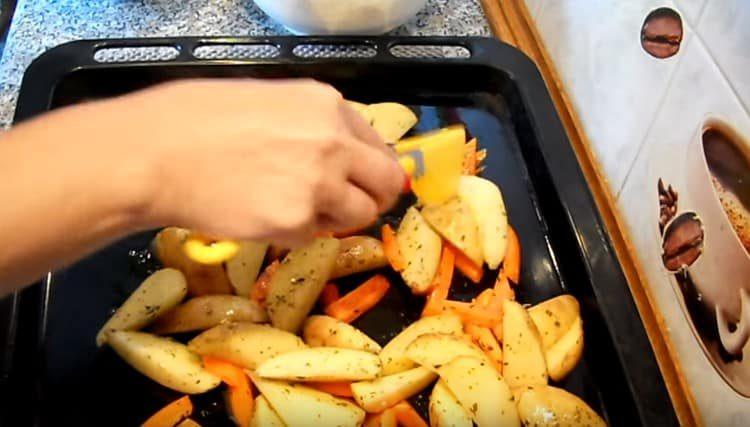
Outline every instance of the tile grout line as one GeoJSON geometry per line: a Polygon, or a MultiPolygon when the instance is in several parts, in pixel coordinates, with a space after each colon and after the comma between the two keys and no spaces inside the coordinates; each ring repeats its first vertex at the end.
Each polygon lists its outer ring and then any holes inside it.
{"type": "MultiPolygon", "coordinates": [[[[707,54],[722,77],[731,90],[740,105],[744,111],[746,115],[750,116],[750,106],[746,104],[744,99],[739,94],[735,86],[728,77],[723,68],[712,52],[703,38],[697,30],[699,25],[696,26],[694,34],[697,37],[707,54]]],[[[705,10],[708,6],[708,1],[706,1],[702,10],[698,24],[702,21],[705,10]]]]}
{"type": "MultiPolygon", "coordinates": [[[[632,172],[635,168],[636,163],[641,156],[641,153],[644,149],[649,136],[666,101],[679,67],[682,66],[684,54],[678,58],[667,83],[666,88],[661,98],[655,111],[654,116],[648,126],[641,142],[640,143],[633,161],[629,165],[628,170],[614,197],[616,202],[619,202],[620,196],[628,181],[632,172]]],[[[688,44],[692,42],[692,39],[686,42],[684,48],[680,51],[683,53],[687,50],[688,44]]],[[[695,31],[691,34],[695,35],[695,31]]]]}

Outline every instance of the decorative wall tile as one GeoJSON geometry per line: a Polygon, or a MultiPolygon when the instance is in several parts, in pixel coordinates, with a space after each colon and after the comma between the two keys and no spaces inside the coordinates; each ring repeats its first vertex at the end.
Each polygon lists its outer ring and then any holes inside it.
{"type": "MultiPolygon", "coordinates": [[[[625,220],[636,255],[646,275],[649,291],[664,321],[674,348],[679,355],[679,362],[702,416],[703,426],[745,426],[750,413],[747,399],[736,392],[719,373],[723,368],[736,377],[741,370],[750,374],[748,367],[732,362],[717,369],[703,349],[704,344],[695,332],[697,330],[684,309],[686,299],[680,289],[675,277],[667,272],[662,263],[661,238],[659,223],[660,210],[657,183],[660,178],[677,192],[676,214],[693,209],[700,215],[703,209],[691,202],[693,193],[688,185],[687,174],[695,172],[686,165],[687,149],[694,148],[705,120],[712,116],[721,118],[732,125],[750,141],[750,119],[700,40],[693,38],[684,48],[682,58],[663,102],[618,201],[621,217],[625,220]]],[[[715,252],[716,248],[706,247],[705,252],[715,252]]],[[[706,229],[705,234],[715,231],[706,229]]]]}
{"type": "Polygon", "coordinates": [[[750,111],[750,0],[715,0],[707,3],[701,17],[696,31],[719,66],[725,74],[747,110],[750,111]]]}
{"type": "MultiPolygon", "coordinates": [[[[675,5],[661,0],[626,1],[571,0],[543,2],[537,18],[537,25],[594,151],[613,192],[618,192],[622,185],[663,97],[674,69],[680,58],[680,53],[668,59],[657,59],[644,52],[640,42],[640,31],[647,15],[656,8],[675,5]]],[[[689,26],[684,24],[683,47],[692,34],[689,26]]]]}

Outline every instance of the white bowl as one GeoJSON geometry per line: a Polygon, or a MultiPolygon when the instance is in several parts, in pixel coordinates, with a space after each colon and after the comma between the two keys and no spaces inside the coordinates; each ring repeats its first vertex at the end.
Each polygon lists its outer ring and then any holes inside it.
{"type": "Polygon", "coordinates": [[[267,14],[295,34],[330,35],[373,35],[382,34],[406,22],[425,6],[428,0],[255,0],[256,4],[267,14]]]}

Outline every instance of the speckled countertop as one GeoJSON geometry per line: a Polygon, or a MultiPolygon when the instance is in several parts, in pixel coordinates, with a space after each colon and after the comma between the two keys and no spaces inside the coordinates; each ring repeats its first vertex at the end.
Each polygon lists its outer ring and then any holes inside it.
{"type": "MultiPolygon", "coordinates": [[[[59,44],[78,39],[201,35],[271,35],[288,34],[287,30],[273,22],[249,0],[19,0],[0,65],[0,127],[7,128],[11,123],[23,73],[30,62],[45,51],[59,44]]],[[[395,30],[395,34],[422,35],[490,35],[490,30],[478,0],[429,0],[427,6],[406,25],[395,30]]]]}

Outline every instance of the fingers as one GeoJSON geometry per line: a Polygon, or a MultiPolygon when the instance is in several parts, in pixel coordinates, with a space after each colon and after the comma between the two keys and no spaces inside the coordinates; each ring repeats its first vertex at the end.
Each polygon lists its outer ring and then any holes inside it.
{"type": "Polygon", "coordinates": [[[374,199],[368,194],[360,188],[347,182],[343,188],[328,196],[328,200],[320,209],[318,216],[318,228],[330,231],[338,231],[363,228],[371,224],[377,219],[378,213],[378,207],[374,199]]]}
{"type": "Polygon", "coordinates": [[[350,151],[348,180],[360,188],[374,200],[380,212],[388,210],[396,201],[403,186],[405,178],[403,170],[395,159],[371,146],[360,143],[351,145],[350,151]]]}

